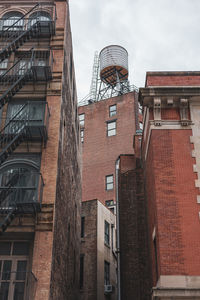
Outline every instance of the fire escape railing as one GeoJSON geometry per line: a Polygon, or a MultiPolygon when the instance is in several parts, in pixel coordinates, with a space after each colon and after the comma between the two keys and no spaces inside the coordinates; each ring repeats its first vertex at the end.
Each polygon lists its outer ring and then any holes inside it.
{"type": "Polygon", "coordinates": [[[48,137],[48,130],[50,113],[49,110],[48,103],[43,101],[29,101],[25,103],[11,119],[6,118],[4,128],[0,132],[0,166],[4,162],[23,141],[29,142],[34,141],[38,141],[42,142],[45,147],[48,137]],[[41,110],[40,117],[32,116],[31,109],[33,105],[40,110],[41,110]]]}
{"type": "MultiPolygon", "coordinates": [[[[38,53],[33,51],[31,48],[27,53],[22,56],[5,72],[0,76],[0,85],[1,89],[0,104],[0,109],[15,96],[15,94],[21,90],[25,84],[31,81],[47,81],[51,80],[52,76],[52,51],[45,51],[45,60],[43,61],[43,65],[41,65],[41,61],[38,56],[38,53]]],[[[44,52],[39,52],[42,53],[44,52]]]]}
{"type": "Polygon", "coordinates": [[[44,182],[41,173],[35,172],[30,172],[24,171],[22,172],[18,171],[13,174],[9,181],[10,182],[12,181],[13,184],[6,184],[4,185],[1,181],[0,189],[0,193],[2,196],[0,200],[0,216],[1,220],[0,225],[0,233],[4,232],[8,227],[16,216],[20,214],[20,215],[25,214],[34,214],[40,211],[41,207],[43,192],[44,182]],[[27,178],[32,179],[33,183],[22,184],[27,180],[27,178]]]}
{"type": "MultiPolygon", "coordinates": [[[[10,56],[12,52],[14,52],[21,46],[26,42],[30,40],[35,38],[46,37],[50,37],[55,34],[56,14],[56,6],[52,5],[52,19],[43,20],[41,16],[42,8],[42,4],[36,4],[28,13],[19,18],[15,22],[12,18],[13,24],[10,26],[6,26],[6,28],[2,25],[0,29],[0,37],[4,44],[3,48],[0,52],[0,62],[1,62],[10,56]],[[25,18],[29,15],[35,12],[34,18],[25,18]]],[[[2,24],[5,20],[1,20],[2,24]]]]}

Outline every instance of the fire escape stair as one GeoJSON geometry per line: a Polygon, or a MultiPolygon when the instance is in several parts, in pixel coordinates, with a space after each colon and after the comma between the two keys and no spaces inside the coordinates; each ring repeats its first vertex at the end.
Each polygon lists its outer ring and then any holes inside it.
{"type": "Polygon", "coordinates": [[[13,137],[11,134],[9,138],[10,140],[3,149],[0,153],[0,166],[14,151],[25,139],[26,132],[27,128],[23,129],[18,134],[13,137]]]}
{"type": "MultiPolygon", "coordinates": [[[[6,90],[0,98],[0,109],[14,97],[16,93],[20,91],[27,82],[28,81],[31,79],[31,70],[28,70],[25,75],[19,76],[15,76],[16,81],[6,90]]],[[[2,81],[4,81],[0,79],[0,83],[2,81]]]]}
{"type": "Polygon", "coordinates": [[[39,21],[37,21],[37,22],[30,27],[30,28],[23,32],[18,36],[1,51],[0,52],[0,62],[4,61],[6,59],[14,52],[26,42],[33,38],[37,37],[40,35],[41,31],[41,25],[39,21]]]}
{"type": "Polygon", "coordinates": [[[0,224],[0,235],[4,232],[5,232],[9,225],[11,224],[15,217],[17,213],[17,207],[15,206],[8,208],[3,209],[5,208],[0,208],[0,213],[4,215],[6,215],[6,218],[5,216],[0,224]]]}

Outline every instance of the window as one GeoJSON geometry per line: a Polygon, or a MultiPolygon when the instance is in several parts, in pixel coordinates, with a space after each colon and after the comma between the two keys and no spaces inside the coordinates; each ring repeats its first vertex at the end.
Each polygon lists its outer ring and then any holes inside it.
{"type": "Polygon", "coordinates": [[[84,281],[84,255],[81,255],[80,258],[80,289],[84,288],[83,287],[84,281]]]}
{"type": "Polygon", "coordinates": [[[29,258],[29,248],[30,246],[28,242],[0,242],[0,299],[25,299],[25,290],[28,282],[28,274],[27,274],[29,258]]]}
{"type": "Polygon", "coordinates": [[[80,132],[81,136],[81,143],[85,142],[84,141],[84,131],[83,128],[80,132]]]}
{"type": "Polygon", "coordinates": [[[143,130],[143,123],[141,122],[139,122],[139,126],[140,130],[143,130]]]}
{"type": "Polygon", "coordinates": [[[3,16],[3,20],[1,22],[1,29],[5,31],[5,30],[9,30],[9,27],[13,26],[12,29],[12,30],[16,31],[23,30],[23,28],[24,22],[22,18],[23,16],[24,15],[19,12],[8,12],[3,16]]]}
{"type": "Polygon", "coordinates": [[[104,261],[104,283],[105,285],[109,285],[110,283],[110,263],[109,263],[106,261],[104,261]]]}
{"type": "Polygon", "coordinates": [[[111,121],[113,122],[108,122],[107,125],[107,136],[112,136],[116,135],[116,121],[111,121]]]}
{"type": "Polygon", "coordinates": [[[12,165],[9,161],[1,170],[0,173],[0,194],[1,202],[0,207],[12,207],[13,203],[22,204],[26,203],[26,205],[30,204],[30,206],[38,202],[39,197],[39,193],[41,193],[41,188],[42,188],[40,180],[40,175],[38,170],[36,166],[33,166],[35,163],[30,161],[30,165],[27,163],[23,163],[19,161],[18,162],[14,161],[12,165]],[[11,186],[9,194],[5,192],[10,185],[11,186]]]}
{"type": "Polygon", "coordinates": [[[0,75],[2,75],[6,72],[8,65],[8,59],[5,59],[4,61],[0,63],[0,75]]]}
{"type": "Polygon", "coordinates": [[[83,238],[85,234],[85,217],[81,217],[81,238],[83,238]]]}
{"type": "Polygon", "coordinates": [[[139,102],[138,105],[139,113],[142,114],[142,107],[139,102]]]}
{"type": "MultiPolygon", "coordinates": [[[[7,123],[13,118],[15,117],[15,121],[14,119],[10,124],[6,130],[8,131],[6,132],[11,132],[13,127],[15,127],[17,121],[20,120],[24,120],[28,119],[29,121],[29,125],[35,125],[33,126],[43,125],[44,120],[45,108],[46,102],[42,101],[28,101],[30,102],[22,101],[18,101],[14,101],[9,103],[7,111],[6,120],[7,118],[7,123]]],[[[17,124],[20,125],[20,124],[21,123],[17,124]]]]}
{"type": "Polygon", "coordinates": [[[80,114],[79,117],[79,122],[80,126],[84,126],[85,116],[85,114],[80,114]]]}
{"type": "Polygon", "coordinates": [[[117,114],[117,109],[116,105],[111,105],[113,106],[109,106],[109,116],[111,117],[117,114]]]}
{"type": "Polygon", "coordinates": [[[106,190],[113,190],[114,184],[113,179],[113,175],[109,175],[107,176],[106,177],[106,190]]]}
{"type": "Polygon", "coordinates": [[[35,23],[39,21],[40,22],[51,22],[51,18],[49,14],[43,11],[42,13],[42,11],[38,11],[38,12],[33,13],[30,17],[28,24],[28,26],[29,28],[35,24],[35,23]]]}
{"type": "Polygon", "coordinates": [[[114,206],[115,205],[113,200],[106,200],[105,202],[106,206],[110,207],[108,206],[114,206]]]}
{"type": "Polygon", "coordinates": [[[110,244],[110,224],[106,221],[105,220],[104,227],[104,243],[109,246],[110,244]]]}

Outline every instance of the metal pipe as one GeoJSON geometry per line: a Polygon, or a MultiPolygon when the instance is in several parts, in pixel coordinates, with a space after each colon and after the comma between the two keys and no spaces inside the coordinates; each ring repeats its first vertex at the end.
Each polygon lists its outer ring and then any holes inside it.
{"type": "Polygon", "coordinates": [[[120,158],[119,157],[116,161],[115,168],[116,173],[115,180],[116,202],[116,224],[117,236],[116,234],[117,242],[117,279],[117,300],[121,300],[121,285],[120,268],[120,232],[119,215],[119,198],[118,187],[119,169],[120,158]]]}

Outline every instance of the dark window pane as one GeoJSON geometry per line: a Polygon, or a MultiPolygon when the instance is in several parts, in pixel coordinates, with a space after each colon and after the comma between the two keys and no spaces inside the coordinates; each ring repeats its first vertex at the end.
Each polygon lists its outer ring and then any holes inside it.
{"type": "Polygon", "coordinates": [[[105,285],[109,285],[110,283],[110,265],[106,260],[104,263],[104,281],[105,285]]]}
{"type": "Polygon", "coordinates": [[[85,217],[81,217],[81,236],[83,239],[85,232],[85,217]]]}
{"type": "Polygon", "coordinates": [[[10,274],[11,270],[12,262],[11,260],[5,260],[3,265],[3,269],[2,280],[10,280],[10,274]]]}
{"type": "Polygon", "coordinates": [[[29,243],[23,242],[15,242],[13,248],[13,255],[28,255],[29,253],[29,243]]]}
{"type": "Polygon", "coordinates": [[[3,300],[8,300],[9,283],[7,282],[3,282],[2,284],[1,282],[0,293],[0,299],[3,300]]]}
{"type": "Polygon", "coordinates": [[[14,298],[14,300],[23,300],[24,298],[24,293],[25,283],[21,282],[19,283],[15,283],[14,298]]]}
{"type": "Polygon", "coordinates": [[[24,280],[26,279],[26,275],[27,261],[18,261],[17,264],[17,269],[16,280],[24,280]]]}
{"type": "Polygon", "coordinates": [[[11,249],[11,243],[9,242],[1,242],[0,245],[0,255],[10,255],[11,249]]]}

